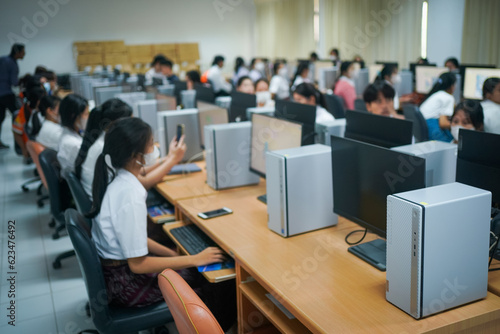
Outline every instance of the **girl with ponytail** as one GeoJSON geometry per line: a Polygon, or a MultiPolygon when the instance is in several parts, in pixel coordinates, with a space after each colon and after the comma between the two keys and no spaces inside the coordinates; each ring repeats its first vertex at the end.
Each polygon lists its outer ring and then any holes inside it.
{"type": "Polygon", "coordinates": [[[331,121],[335,119],[326,109],[326,105],[325,100],[323,94],[316,89],[312,84],[307,83],[303,83],[297,86],[293,94],[293,99],[297,102],[303,104],[316,105],[316,122],[331,121]]]}

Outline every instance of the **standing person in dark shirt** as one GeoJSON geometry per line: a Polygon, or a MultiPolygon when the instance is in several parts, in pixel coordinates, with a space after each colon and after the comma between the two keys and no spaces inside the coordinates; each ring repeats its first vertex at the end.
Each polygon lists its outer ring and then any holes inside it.
{"type": "MultiPolygon", "coordinates": [[[[9,109],[12,115],[17,108],[15,95],[11,88],[18,85],[19,68],[17,62],[18,59],[23,59],[25,55],[25,48],[23,44],[14,44],[9,55],[0,58],[0,135],[3,121],[4,121],[6,113],[6,109],[9,109]]],[[[0,149],[6,149],[9,147],[2,142],[0,138],[0,149]]]]}

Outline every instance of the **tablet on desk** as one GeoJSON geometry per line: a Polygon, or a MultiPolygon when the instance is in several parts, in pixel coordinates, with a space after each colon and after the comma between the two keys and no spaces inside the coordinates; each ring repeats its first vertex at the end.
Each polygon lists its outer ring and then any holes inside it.
{"type": "Polygon", "coordinates": [[[188,163],[190,164],[181,164],[173,166],[171,170],[168,174],[168,175],[172,175],[190,173],[197,172],[201,172],[201,168],[197,165],[193,163],[188,163]]]}

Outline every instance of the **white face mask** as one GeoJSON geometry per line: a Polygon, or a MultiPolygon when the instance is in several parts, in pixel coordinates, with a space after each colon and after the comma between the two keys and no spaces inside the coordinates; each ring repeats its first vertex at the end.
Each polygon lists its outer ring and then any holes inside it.
{"type": "Polygon", "coordinates": [[[265,64],[263,62],[259,62],[255,64],[255,69],[259,71],[264,71],[265,69],[265,64]]]}
{"type": "Polygon", "coordinates": [[[338,58],[334,55],[330,55],[330,60],[332,61],[336,61],[337,59],[338,58]]]}
{"type": "Polygon", "coordinates": [[[49,82],[45,82],[43,85],[44,88],[47,93],[49,93],[51,91],[51,87],[49,82]]]}
{"type": "Polygon", "coordinates": [[[151,166],[155,164],[160,155],[160,153],[157,146],[154,146],[153,152],[144,154],[143,153],[144,163],[140,162],[141,161],[136,160],[137,164],[141,165],[142,167],[146,167],[151,166]]]}
{"type": "Polygon", "coordinates": [[[462,129],[466,129],[462,126],[458,125],[456,126],[451,126],[451,133],[454,139],[454,140],[458,142],[459,136],[459,130],[462,129]]]}
{"type": "Polygon", "coordinates": [[[257,103],[259,106],[264,105],[270,100],[271,100],[271,93],[268,91],[262,91],[260,92],[256,92],[257,103]]]}
{"type": "Polygon", "coordinates": [[[288,78],[288,71],[286,67],[284,67],[278,70],[278,75],[285,78],[288,78]]]}
{"type": "Polygon", "coordinates": [[[400,74],[395,74],[391,76],[391,80],[392,84],[396,85],[400,84],[402,79],[401,78],[400,74]]]}

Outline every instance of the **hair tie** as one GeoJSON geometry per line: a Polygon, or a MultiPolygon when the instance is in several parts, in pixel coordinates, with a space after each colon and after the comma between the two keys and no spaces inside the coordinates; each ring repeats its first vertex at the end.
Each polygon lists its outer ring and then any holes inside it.
{"type": "Polygon", "coordinates": [[[438,81],[439,84],[442,84],[443,82],[441,78],[439,78],[438,81]]]}
{"type": "Polygon", "coordinates": [[[109,154],[107,154],[104,156],[104,160],[106,164],[109,168],[114,169],[113,167],[111,158],[109,154]]]}

